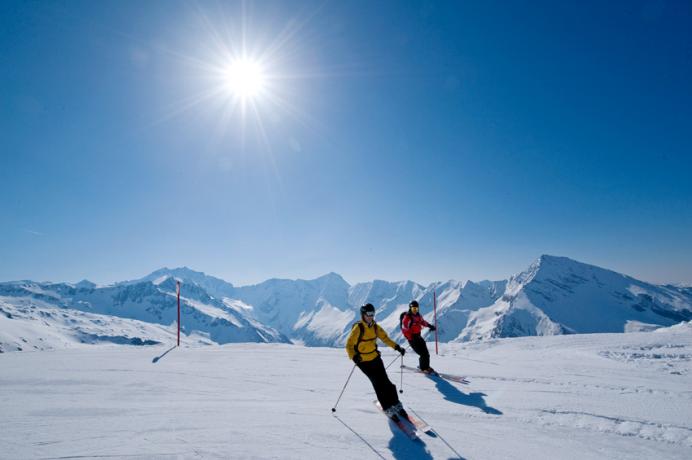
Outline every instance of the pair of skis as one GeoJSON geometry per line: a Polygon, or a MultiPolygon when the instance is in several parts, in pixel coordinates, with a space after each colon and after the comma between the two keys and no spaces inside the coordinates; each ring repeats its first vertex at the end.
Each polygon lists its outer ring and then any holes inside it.
{"type": "Polygon", "coordinates": [[[438,371],[433,371],[429,373],[424,372],[418,368],[409,366],[401,365],[403,369],[419,373],[433,377],[438,377],[454,382],[461,384],[469,384],[469,381],[464,377],[451,374],[436,372],[438,371]]]}
{"type": "Polygon", "coordinates": [[[429,434],[433,432],[432,428],[426,423],[413,416],[407,411],[408,418],[405,418],[399,415],[389,416],[382,409],[382,407],[378,400],[373,401],[373,402],[383,415],[384,415],[390,420],[410,439],[415,441],[415,440],[419,439],[419,433],[423,432],[429,434]]]}
{"type": "MultiPolygon", "coordinates": [[[[412,415],[407,411],[407,419],[398,415],[390,416],[383,411],[380,402],[375,399],[374,404],[380,411],[384,415],[396,425],[409,439],[414,440],[419,439],[419,433],[423,432],[434,437],[434,431],[428,424],[412,415]]],[[[435,371],[429,372],[424,372],[420,369],[415,367],[406,366],[402,364],[401,368],[407,370],[423,374],[432,377],[437,377],[460,384],[469,384],[469,382],[465,377],[444,373],[440,373],[435,371]]]]}

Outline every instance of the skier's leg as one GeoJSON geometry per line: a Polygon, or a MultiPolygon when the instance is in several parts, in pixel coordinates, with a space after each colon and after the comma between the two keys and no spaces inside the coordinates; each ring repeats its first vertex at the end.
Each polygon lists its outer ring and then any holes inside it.
{"type": "MultiPolygon", "coordinates": [[[[372,361],[363,362],[356,364],[359,368],[366,376],[370,381],[376,394],[378,400],[384,411],[391,406],[388,396],[382,381],[382,375],[378,365],[377,364],[377,360],[379,359],[381,364],[381,359],[379,358],[372,361]]],[[[384,368],[383,363],[381,368],[384,368]]]]}
{"type": "Polygon", "coordinates": [[[378,356],[372,363],[373,376],[372,380],[375,391],[382,407],[385,410],[399,402],[395,385],[389,380],[382,360],[378,356]]]}
{"type": "Polygon", "coordinates": [[[415,339],[415,335],[414,338],[410,340],[408,340],[408,342],[412,350],[418,354],[419,354],[416,348],[415,339]]]}
{"type": "Polygon", "coordinates": [[[419,335],[420,351],[420,363],[421,369],[426,370],[430,368],[430,355],[425,340],[419,335]]]}
{"type": "Polygon", "coordinates": [[[429,353],[427,349],[427,345],[420,335],[416,335],[411,342],[412,349],[419,355],[419,367],[422,371],[428,369],[429,365],[429,353]]]}

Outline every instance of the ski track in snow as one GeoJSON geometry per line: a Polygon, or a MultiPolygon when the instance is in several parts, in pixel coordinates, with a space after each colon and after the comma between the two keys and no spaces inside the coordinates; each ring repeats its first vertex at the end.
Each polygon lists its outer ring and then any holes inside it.
{"type": "Polygon", "coordinates": [[[660,442],[669,442],[673,444],[681,443],[692,448],[692,428],[637,420],[630,420],[622,418],[601,415],[592,413],[568,411],[544,410],[538,417],[538,423],[543,422],[547,425],[551,424],[616,434],[624,436],[634,436],[660,442]]]}
{"type": "MultiPolygon", "coordinates": [[[[440,356],[432,355],[432,365],[440,371],[467,376],[471,384],[459,385],[417,373],[402,373],[394,365],[388,372],[405,405],[432,426],[434,435],[422,434],[415,443],[384,419],[372,404],[374,393],[368,380],[356,369],[333,416],[331,410],[352,366],[343,349],[313,348],[281,344],[235,344],[201,347],[91,345],[67,350],[0,354],[0,459],[124,458],[129,459],[246,458],[251,459],[362,458],[409,459],[524,459],[547,458],[574,459],[692,459],[692,337],[690,333],[660,332],[526,338],[467,344],[443,344],[440,356]]],[[[406,365],[416,365],[416,357],[406,354],[406,365]]],[[[387,350],[383,350],[385,364],[395,357],[387,350]]]]}

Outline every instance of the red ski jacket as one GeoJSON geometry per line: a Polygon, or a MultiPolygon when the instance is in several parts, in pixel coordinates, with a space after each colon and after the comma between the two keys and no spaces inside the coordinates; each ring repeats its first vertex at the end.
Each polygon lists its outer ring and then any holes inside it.
{"type": "Polygon", "coordinates": [[[412,340],[415,335],[421,334],[421,330],[423,326],[430,327],[430,324],[418,313],[414,315],[414,314],[409,311],[404,314],[401,324],[402,333],[408,341],[412,340]]]}

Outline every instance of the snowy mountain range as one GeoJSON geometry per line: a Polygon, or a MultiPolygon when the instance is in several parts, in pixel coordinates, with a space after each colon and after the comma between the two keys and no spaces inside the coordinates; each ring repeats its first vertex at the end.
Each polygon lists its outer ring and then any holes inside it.
{"type": "MultiPolygon", "coordinates": [[[[0,283],[0,351],[27,350],[61,348],[72,343],[90,343],[105,342],[139,344],[171,343],[177,331],[176,281],[173,276],[162,275],[150,280],[139,280],[101,287],[84,281],[76,284],[60,283],[41,283],[26,281],[0,283]]],[[[181,329],[183,335],[189,335],[188,339],[206,343],[255,342],[289,342],[288,338],[272,328],[265,326],[250,315],[251,307],[239,301],[224,301],[211,296],[195,282],[182,283],[181,292],[181,329]]]]}
{"type": "Polygon", "coordinates": [[[104,342],[146,344],[174,341],[177,315],[175,293],[177,280],[181,281],[182,330],[186,341],[221,344],[235,342],[292,342],[312,346],[338,346],[343,344],[353,322],[357,320],[359,306],[370,301],[377,309],[377,320],[395,340],[403,341],[398,326],[400,313],[406,311],[410,299],[417,299],[427,320],[433,322],[433,294],[437,301],[438,339],[443,342],[462,342],[506,337],[648,330],[692,320],[692,288],[672,285],[661,286],[643,282],[622,274],[562,257],[543,255],[522,272],[505,281],[451,281],[433,283],[427,287],[411,281],[391,282],[379,280],[351,285],[334,272],[312,280],[271,279],[256,285],[237,287],[223,280],[186,268],[160,269],[140,279],[102,287],[85,280],[76,284],[24,281],[0,283],[0,351],[58,348],[77,342],[104,342]]]}
{"type": "Polygon", "coordinates": [[[565,258],[543,255],[525,271],[510,278],[503,295],[490,306],[479,309],[471,314],[468,323],[454,341],[480,340],[499,337],[512,337],[538,335],[555,335],[573,333],[624,332],[667,326],[692,319],[692,290],[671,285],[663,286],[652,285],[615,272],[565,258]]]}

